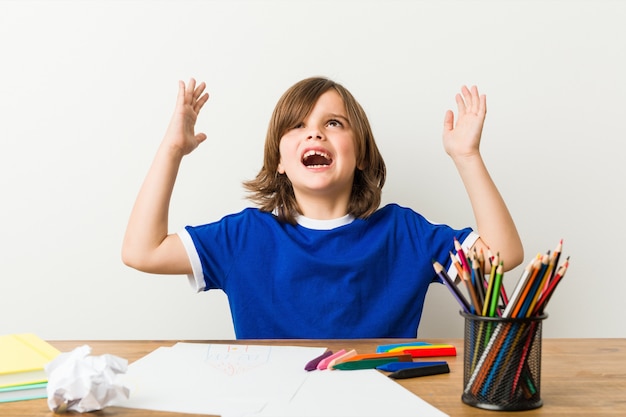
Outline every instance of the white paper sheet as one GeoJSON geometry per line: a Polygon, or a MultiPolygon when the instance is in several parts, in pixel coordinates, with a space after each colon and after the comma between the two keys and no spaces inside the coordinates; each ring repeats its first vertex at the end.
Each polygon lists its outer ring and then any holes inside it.
{"type": "Polygon", "coordinates": [[[217,414],[226,417],[248,416],[263,409],[269,401],[285,402],[289,400],[306,379],[306,372],[302,369],[307,361],[323,353],[324,348],[303,348],[283,346],[257,346],[190,343],[180,343],[170,348],[161,347],[130,365],[123,381],[130,389],[130,398],[115,404],[123,407],[204,414],[217,414]]]}
{"type": "Polygon", "coordinates": [[[133,408],[204,414],[216,414],[225,417],[270,417],[329,416],[346,417],[357,416],[442,417],[446,415],[377,371],[304,371],[304,364],[325,352],[324,348],[307,347],[181,343],[171,347],[161,347],[130,365],[122,380],[131,389],[130,398],[114,405],[133,408]]]}
{"type": "Polygon", "coordinates": [[[311,372],[304,384],[290,402],[270,402],[261,412],[252,415],[256,417],[317,417],[321,416],[344,417],[381,417],[385,416],[402,417],[446,417],[447,415],[426,402],[383,374],[375,370],[357,370],[353,371],[317,371],[311,372]]]}

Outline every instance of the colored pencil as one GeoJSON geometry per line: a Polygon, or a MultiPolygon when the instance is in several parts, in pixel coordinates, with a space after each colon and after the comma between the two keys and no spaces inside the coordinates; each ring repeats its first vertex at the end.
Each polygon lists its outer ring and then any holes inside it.
{"type": "Polygon", "coordinates": [[[553,294],[556,287],[559,283],[565,274],[569,265],[569,259],[567,259],[563,265],[559,269],[559,270],[551,281],[548,287],[541,296],[535,307],[535,314],[542,314],[545,307],[553,294]]]}
{"type": "Polygon", "coordinates": [[[504,311],[501,317],[507,318],[511,318],[513,310],[521,297],[523,291],[526,286],[529,279],[540,262],[540,259],[535,258],[528,263],[524,270],[515,287],[509,302],[506,306],[504,311]]]}
{"type": "MultiPolygon", "coordinates": [[[[493,295],[493,290],[495,278],[495,273],[489,275],[487,290],[485,296],[485,300],[490,300],[492,300],[491,299],[493,295]]],[[[490,301],[487,301],[483,306],[482,315],[484,316],[488,316],[489,312],[490,301]]]]}
{"type": "Polygon", "coordinates": [[[451,261],[451,263],[455,268],[457,272],[457,279],[455,279],[455,283],[461,282],[463,273],[462,274],[463,269],[457,257],[450,250],[449,254],[451,261]]]}
{"type": "Polygon", "coordinates": [[[530,287],[528,292],[527,292],[522,305],[516,317],[522,318],[527,317],[527,313],[529,313],[531,304],[536,295],[539,290],[540,292],[540,286],[547,271],[549,263],[549,253],[546,253],[542,258],[541,266],[530,287]]]}
{"type": "Polygon", "coordinates": [[[559,265],[559,262],[562,251],[563,243],[563,239],[560,239],[560,240],[557,245],[553,254],[554,264],[554,268],[550,277],[551,281],[554,277],[559,265]]]}
{"type": "Polygon", "coordinates": [[[477,296],[469,278],[467,275],[467,271],[464,270],[460,264],[456,259],[455,255],[450,252],[451,257],[459,275],[461,281],[462,281],[466,288],[470,297],[471,303],[471,312],[477,314],[481,311],[479,302],[477,296]]]}
{"type": "Polygon", "coordinates": [[[519,299],[515,306],[513,311],[511,315],[514,318],[523,316],[522,310],[525,303],[528,298],[529,294],[532,290],[533,285],[534,285],[541,270],[543,265],[543,256],[542,261],[538,263],[538,267],[533,269],[533,273],[529,278],[519,299]]]}
{"type": "Polygon", "coordinates": [[[545,286],[549,283],[549,278],[550,278],[553,265],[550,261],[545,271],[543,276],[540,281],[538,288],[536,292],[533,296],[529,305],[526,315],[526,317],[532,316],[536,304],[541,294],[544,290],[545,286]]]}
{"type": "Polygon", "coordinates": [[[483,267],[484,266],[480,265],[474,253],[473,252],[471,259],[470,259],[472,275],[472,282],[475,287],[477,295],[482,306],[485,302],[485,282],[482,271],[483,267]]]}
{"type": "Polygon", "coordinates": [[[439,262],[433,260],[433,267],[436,273],[445,285],[450,291],[456,299],[459,304],[464,312],[469,313],[471,312],[470,304],[449,276],[443,267],[439,262]]]}
{"type": "Polygon", "coordinates": [[[466,286],[470,295],[473,305],[474,310],[479,316],[482,309],[482,305],[480,301],[476,292],[475,288],[472,283],[471,280],[470,272],[463,270],[462,273],[462,279],[466,286]]]}
{"type": "Polygon", "coordinates": [[[495,317],[500,293],[500,288],[502,283],[503,271],[503,263],[501,262],[497,267],[492,291],[493,293],[490,301],[489,312],[489,317],[495,317]]]}
{"type": "Polygon", "coordinates": [[[468,260],[460,243],[456,237],[454,239],[454,246],[462,266],[464,270],[468,272],[472,271],[471,270],[468,260]]]}

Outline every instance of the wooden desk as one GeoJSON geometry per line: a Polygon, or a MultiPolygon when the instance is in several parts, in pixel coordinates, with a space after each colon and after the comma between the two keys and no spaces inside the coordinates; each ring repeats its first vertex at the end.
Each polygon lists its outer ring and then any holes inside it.
{"type": "MultiPolygon", "coordinates": [[[[428,342],[450,343],[457,347],[458,357],[447,357],[451,372],[447,374],[397,381],[423,399],[451,416],[495,416],[505,414],[513,414],[520,417],[529,416],[595,416],[626,416],[626,339],[543,339],[541,394],[544,405],[536,410],[513,412],[497,412],[479,409],[463,404],[460,398],[463,387],[463,341],[459,339],[429,339],[428,342]]],[[[51,343],[62,351],[68,351],[83,344],[89,344],[93,349],[92,354],[97,355],[108,353],[125,358],[132,362],[142,357],[160,346],[171,346],[177,341],[59,341],[51,343]]],[[[310,340],[251,341],[244,342],[251,344],[276,344],[300,346],[324,346],[334,350],[342,348],[355,348],[359,353],[374,352],[377,345],[410,341],[406,339],[377,339],[373,340],[334,340],[330,341],[310,340]]],[[[48,409],[45,399],[0,404],[0,415],[15,417],[52,417],[56,415],[48,409]]],[[[102,416],[182,417],[190,414],[169,413],[111,407],[104,410],[88,414],[95,417],[102,416]]],[[[213,343],[243,343],[231,341],[209,341],[213,343]]]]}

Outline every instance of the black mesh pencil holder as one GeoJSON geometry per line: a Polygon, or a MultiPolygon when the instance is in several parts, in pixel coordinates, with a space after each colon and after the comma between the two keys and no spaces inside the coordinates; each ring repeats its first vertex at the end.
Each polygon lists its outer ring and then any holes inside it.
{"type": "Polygon", "coordinates": [[[542,321],[548,316],[545,314],[532,318],[511,319],[478,316],[461,312],[465,319],[464,342],[464,390],[462,396],[462,402],[478,408],[501,411],[512,411],[527,410],[541,407],[543,403],[540,395],[541,367],[542,321]]]}

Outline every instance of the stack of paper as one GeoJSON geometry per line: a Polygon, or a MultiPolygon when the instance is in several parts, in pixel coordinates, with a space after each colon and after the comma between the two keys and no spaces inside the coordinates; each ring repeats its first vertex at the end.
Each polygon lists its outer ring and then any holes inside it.
{"type": "Polygon", "coordinates": [[[308,361],[324,352],[324,348],[305,347],[184,343],[179,343],[172,347],[161,347],[131,365],[122,380],[131,389],[130,398],[116,405],[125,407],[165,411],[220,415],[224,417],[288,417],[330,415],[339,417],[392,415],[399,417],[445,417],[444,413],[436,409],[376,370],[338,371],[305,371],[304,366],[308,361]]]}
{"type": "Polygon", "coordinates": [[[5,402],[47,397],[46,389],[47,377],[44,369],[45,365],[61,353],[48,343],[33,334],[11,334],[0,336],[0,403],[5,402]]]}

